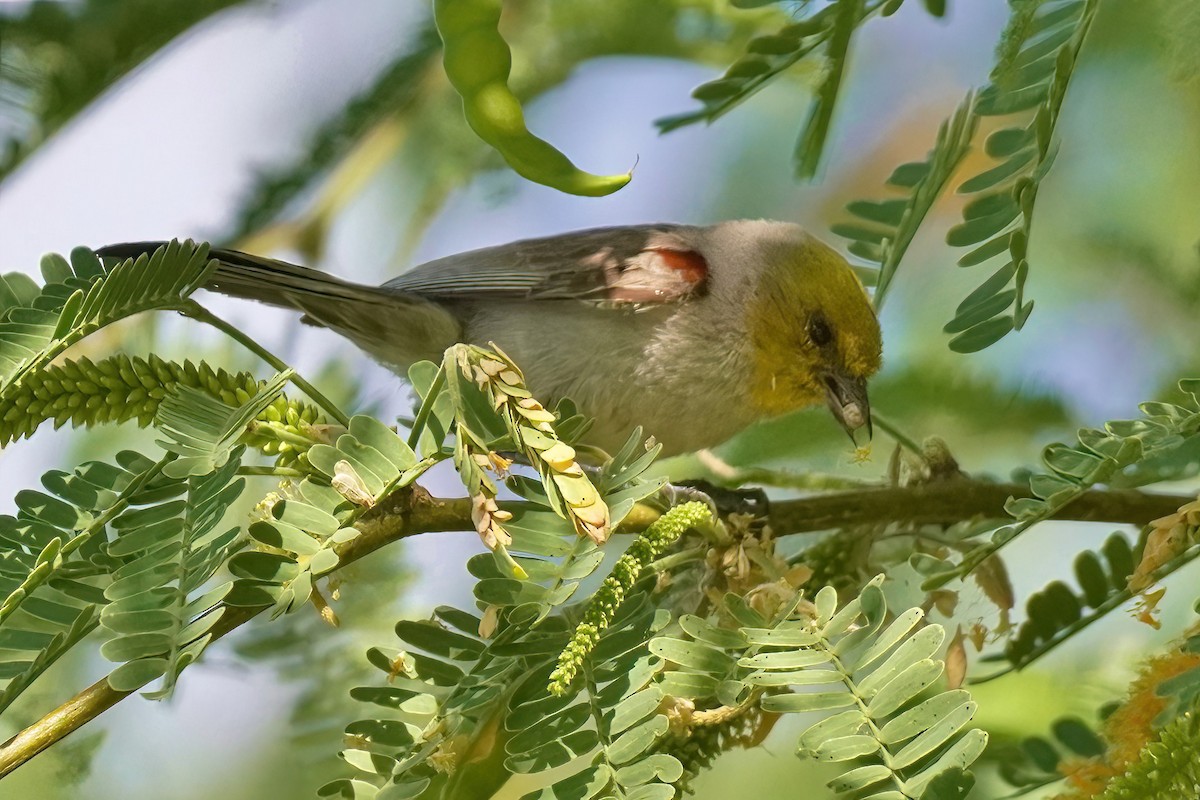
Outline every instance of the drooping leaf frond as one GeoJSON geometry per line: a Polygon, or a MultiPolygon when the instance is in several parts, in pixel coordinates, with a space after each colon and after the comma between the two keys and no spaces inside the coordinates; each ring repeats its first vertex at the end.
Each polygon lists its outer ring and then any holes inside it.
{"type": "Polygon", "coordinates": [[[184,482],[186,493],[178,500],[125,511],[110,523],[116,535],[107,548],[107,554],[120,562],[103,594],[108,602],[100,614],[100,622],[111,636],[101,647],[102,656],[120,664],[108,677],[109,684],[118,691],[132,691],[162,677],[162,687],[145,695],[153,700],[169,696],[181,671],[199,657],[211,639],[211,630],[227,609],[216,607],[232,586],[229,582],[201,591],[239,543],[240,526],[218,529],[224,515],[244,490],[245,480],[236,477],[244,448],[239,447],[227,454],[223,465],[208,473],[179,472],[168,476],[184,482]]]}
{"type": "Polygon", "coordinates": [[[1029,267],[1027,252],[1038,189],[1056,156],[1055,128],[1071,77],[1097,7],[1097,0],[1054,0],[1050,2],[1013,4],[1013,19],[1001,43],[1000,60],[991,75],[991,83],[979,93],[973,113],[985,117],[1026,113],[1028,123],[991,132],[984,146],[987,154],[1001,163],[965,181],[957,191],[975,196],[963,209],[964,221],[949,231],[945,240],[952,246],[973,248],[957,262],[967,268],[1001,258],[1008,260],[958,306],[955,316],[945,327],[945,333],[955,334],[948,345],[956,352],[975,352],[994,344],[1010,332],[1021,329],[1032,310],[1034,302],[1023,299],[1029,267]]]}
{"type": "Polygon", "coordinates": [[[0,711],[9,706],[37,677],[97,626],[101,609],[107,602],[104,592],[120,562],[108,555],[105,531],[111,520],[130,506],[167,503],[184,491],[183,485],[161,475],[162,462],[156,463],[137,453],[125,451],[117,455],[117,465],[89,461],[71,473],[52,471],[42,477],[47,493],[29,490],[17,494],[18,515],[0,517],[0,591],[6,597],[0,605],[0,647],[4,652],[0,674],[6,682],[0,694],[0,711]]]}

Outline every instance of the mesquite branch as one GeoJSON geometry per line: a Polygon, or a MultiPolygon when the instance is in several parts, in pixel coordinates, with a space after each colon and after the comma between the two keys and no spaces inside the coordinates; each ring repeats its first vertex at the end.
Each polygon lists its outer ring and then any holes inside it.
{"type": "MultiPolygon", "coordinates": [[[[769,521],[777,536],[862,525],[894,523],[923,524],[949,524],[972,518],[1005,518],[1004,503],[1010,497],[1030,496],[1026,485],[987,483],[966,478],[910,487],[870,488],[829,493],[770,504],[769,521]]],[[[339,549],[340,568],[390,543],[419,534],[473,529],[469,499],[437,499],[418,487],[397,491],[356,523],[362,534],[339,549]]],[[[113,691],[104,678],[67,701],[0,746],[0,774],[1,778],[133,693],[113,691]]],[[[1142,524],[1171,513],[1192,500],[1192,496],[1161,495],[1128,490],[1090,490],[1061,511],[1056,518],[1111,523],[1142,524]]],[[[263,608],[228,608],[212,630],[216,639],[254,618],[263,608]]],[[[647,505],[637,505],[618,531],[638,533],[657,518],[658,511],[647,505]]],[[[515,511],[523,503],[510,503],[505,507],[515,511]]]]}

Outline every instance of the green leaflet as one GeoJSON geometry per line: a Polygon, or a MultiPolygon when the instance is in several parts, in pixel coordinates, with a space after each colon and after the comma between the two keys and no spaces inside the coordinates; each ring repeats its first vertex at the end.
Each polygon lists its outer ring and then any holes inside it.
{"type": "Polygon", "coordinates": [[[316,472],[330,480],[329,486],[305,478],[299,486],[299,497],[277,501],[271,508],[271,518],[251,524],[248,532],[255,541],[271,550],[239,553],[230,560],[230,569],[236,579],[225,604],[246,607],[270,606],[272,617],[300,608],[311,597],[314,581],[338,566],[337,549],[360,535],[353,522],[388,492],[411,483],[430,465],[421,462],[397,433],[373,418],[357,415],[350,420],[349,429],[332,445],[317,444],[308,451],[308,460],[316,472]]]}
{"type": "Polygon", "coordinates": [[[333,445],[317,445],[310,449],[308,457],[313,467],[328,478],[354,502],[355,493],[350,488],[351,483],[362,491],[358,503],[372,504],[393,488],[410,485],[429,465],[420,463],[415,453],[397,433],[372,417],[357,414],[350,421],[349,429],[339,437],[333,445]]]}
{"type": "Polygon", "coordinates": [[[341,511],[342,499],[336,492],[307,480],[300,485],[303,499],[278,501],[271,509],[271,519],[252,525],[248,532],[257,542],[273,547],[293,543],[282,548],[285,552],[248,551],[237,554],[230,560],[229,567],[236,579],[230,593],[224,600],[227,605],[251,607],[270,606],[274,617],[302,606],[310,596],[314,579],[334,568],[338,562],[334,547],[357,536],[359,531],[348,525],[344,527],[335,514],[341,511]]]}

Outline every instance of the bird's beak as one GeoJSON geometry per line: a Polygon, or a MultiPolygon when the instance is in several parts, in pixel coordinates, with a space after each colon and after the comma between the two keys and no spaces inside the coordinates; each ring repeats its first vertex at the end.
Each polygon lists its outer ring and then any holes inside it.
{"type": "Polygon", "coordinates": [[[824,380],[827,397],[827,403],[833,415],[846,431],[857,446],[856,431],[865,427],[868,441],[872,435],[872,428],[866,382],[864,378],[854,378],[838,373],[826,374],[824,380]]]}

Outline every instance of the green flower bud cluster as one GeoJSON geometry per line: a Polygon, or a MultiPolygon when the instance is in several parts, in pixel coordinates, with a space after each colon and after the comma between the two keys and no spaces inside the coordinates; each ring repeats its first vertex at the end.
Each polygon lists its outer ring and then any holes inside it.
{"type": "Polygon", "coordinates": [[[604,631],[608,628],[625,598],[647,565],[657,558],[686,531],[712,520],[711,510],[706,504],[699,502],[688,502],[672,508],[653,523],[635,540],[616,563],[592,598],[568,645],[559,655],[557,667],[550,677],[549,692],[557,696],[565,693],[585,659],[595,647],[604,631]]]}
{"type": "MultiPolygon", "coordinates": [[[[280,395],[258,415],[243,441],[267,455],[275,455],[277,466],[286,467],[293,466],[306,471],[311,471],[307,456],[309,449],[317,444],[329,444],[337,437],[328,435],[323,430],[326,425],[322,412],[314,404],[290,399],[280,395]]],[[[335,425],[338,432],[343,429],[335,425]]]]}
{"type": "MultiPolygon", "coordinates": [[[[169,362],[151,354],[148,359],[118,355],[96,361],[84,357],[52,365],[29,374],[0,393],[0,447],[30,435],[48,420],[58,429],[65,425],[88,426],[136,420],[140,427],[151,425],[160,403],[172,386],[183,385],[204,391],[234,407],[247,401],[263,384],[247,372],[234,374],[202,364],[169,362]]],[[[309,429],[321,420],[316,406],[279,397],[259,417],[248,442],[268,453],[280,455],[280,461],[294,462],[313,444],[323,441],[309,429]]]]}

